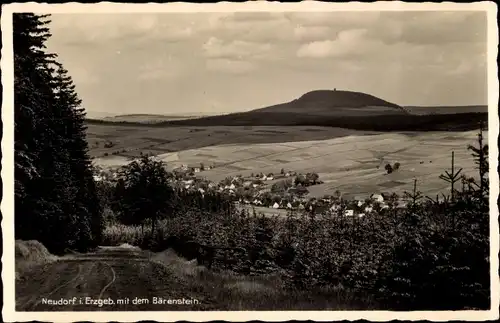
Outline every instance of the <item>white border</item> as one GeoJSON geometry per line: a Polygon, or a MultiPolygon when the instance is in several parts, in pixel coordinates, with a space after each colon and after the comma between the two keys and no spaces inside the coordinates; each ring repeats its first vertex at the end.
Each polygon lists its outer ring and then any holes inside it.
{"type": "Polygon", "coordinates": [[[459,320],[474,321],[499,319],[499,294],[498,259],[499,246],[498,207],[496,202],[499,191],[499,177],[496,171],[498,164],[498,152],[497,141],[499,128],[498,115],[498,98],[499,84],[497,76],[498,28],[496,22],[497,8],[495,2],[457,3],[448,2],[438,3],[408,3],[392,1],[369,3],[352,2],[348,3],[324,3],[313,1],[305,1],[301,3],[287,3],[256,1],[243,3],[220,2],[213,4],[170,3],[166,4],[122,4],[103,2],[96,4],[67,3],[63,4],[14,3],[2,6],[1,23],[3,42],[1,65],[3,92],[2,118],[3,122],[2,163],[3,199],[1,203],[3,240],[4,246],[2,259],[3,265],[2,277],[4,289],[4,304],[2,312],[5,321],[17,321],[22,322],[35,320],[57,322],[80,321],[111,321],[132,322],[144,320],[153,320],[161,322],[170,322],[182,320],[199,322],[213,320],[237,321],[260,320],[270,321],[303,320],[328,321],[335,320],[354,320],[363,319],[375,321],[404,320],[431,320],[436,321],[459,320]],[[382,11],[487,11],[488,23],[488,88],[490,167],[491,194],[490,205],[491,238],[490,242],[492,310],[486,311],[424,311],[402,312],[378,311],[270,311],[218,312],[15,312],[14,277],[14,231],[13,206],[14,178],[13,174],[14,164],[13,88],[12,17],[12,12],[65,13],[88,13],[197,12],[272,11],[276,12],[307,11],[382,11]]]}

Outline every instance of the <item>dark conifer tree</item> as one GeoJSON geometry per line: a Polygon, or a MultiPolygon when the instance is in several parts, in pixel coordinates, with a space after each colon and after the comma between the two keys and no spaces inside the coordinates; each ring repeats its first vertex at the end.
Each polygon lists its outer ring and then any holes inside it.
{"type": "Polygon", "coordinates": [[[85,249],[99,240],[100,224],[100,211],[96,202],[96,195],[85,138],[84,114],[80,106],[81,102],[74,91],[74,86],[70,78],[60,64],[56,62],[56,55],[45,53],[45,43],[50,36],[47,15],[41,16],[28,13],[21,13],[13,16],[15,81],[14,111],[15,116],[15,239],[37,239],[54,252],[60,252],[67,248],[85,249]]]}

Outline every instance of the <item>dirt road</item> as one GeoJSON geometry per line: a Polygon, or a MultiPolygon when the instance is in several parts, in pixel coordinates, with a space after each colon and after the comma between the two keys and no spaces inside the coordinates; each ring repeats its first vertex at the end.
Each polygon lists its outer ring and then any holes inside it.
{"type": "Polygon", "coordinates": [[[187,290],[184,284],[173,276],[165,266],[150,261],[147,252],[136,249],[113,247],[108,248],[100,248],[95,252],[87,254],[66,256],[35,270],[22,281],[16,283],[16,311],[165,311],[180,310],[184,311],[203,310],[214,310],[213,303],[208,292],[199,291],[193,293],[187,290]]]}

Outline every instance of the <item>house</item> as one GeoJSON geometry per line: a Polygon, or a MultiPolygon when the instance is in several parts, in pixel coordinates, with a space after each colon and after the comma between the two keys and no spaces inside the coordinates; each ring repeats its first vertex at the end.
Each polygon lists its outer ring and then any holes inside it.
{"type": "Polygon", "coordinates": [[[216,184],[215,184],[211,182],[208,184],[208,188],[211,188],[209,189],[216,187],[216,184]]]}
{"type": "Polygon", "coordinates": [[[274,180],[274,177],[273,176],[269,176],[265,179],[268,181],[274,180]]]}
{"type": "Polygon", "coordinates": [[[93,175],[94,181],[102,181],[103,179],[103,177],[98,175],[94,175],[94,177],[93,175]]]}
{"type": "Polygon", "coordinates": [[[186,164],[182,164],[184,165],[181,165],[181,170],[186,171],[188,170],[188,166],[186,164]]]}
{"type": "Polygon", "coordinates": [[[206,191],[202,188],[199,188],[198,191],[202,194],[206,193],[204,192],[206,191]]]}
{"type": "Polygon", "coordinates": [[[350,209],[347,210],[346,209],[344,215],[347,216],[353,216],[354,214],[354,210],[350,209]]]}
{"type": "Polygon", "coordinates": [[[204,170],[210,170],[211,168],[211,166],[206,166],[205,165],[204,170]]]}
{"type": "Polygon", "coordinates": [[[272,207],[272,208],[277,209],[280,207],[278,203],[276,202],[275,202],[272,207]]]}
{"type": "Polygon", "coordinates": [[[255,205],[262,205],[262,202],[260,200],[256,199],[253,201],[254,206],[255,205]]]}
{"type": "Polygon", "coordinates": [[[251,185],[254,187],[252,188],[256,188],[260,185],[256,184],[251,185]]]}
{"type": "Polygon", "coordinates": [[[290,177],[291,175],[288,171],[286,174],[285,172],[285,177],[290,177]]]}
{"type": "Polygon", "coordinates": [[[193,184],[193,180],[192,179],[190,180],[185,180],[184,183],[185,184],[189,185],[193,184]]]}
{"type": "Polygon", "coordinates": [[[197,173],[201,172],[201,168],[199,167],[194,167],[193,170],[196,174],[197,173]]]}
{"type": "Polygon", "coordinates": [[[190,187],[190,185],[185,185],[185,189],[189,189],[190,187]]]}
{"type": "Polygon", "coordinates": [[[263,180],[267,180],[267,176],[265,175],[264,175],[260,178],[263,180]]]}
{"type": "Polygon", "coordinates": [[[361,218],[365,216],[365,214],[363,213],[361,213],[357,215],[359,216],[357,217],[361,218]]]}
{"type": "Polygon", "coordinates": [[[287,204],[287,208],[289,209],[293,208],[292,207],[291,203],[288,202],[287,204]]]}
{"type": "Polygon", "coordinates": [[[372,206],[369,206],[365,207],[364,211],[367,213],[369,213],[373,211],[373,207],[372,206]]]}
{"type": "Polygon", "coordinates": [[[375,202],[383,203],[384,201],[384,197],[380,194],[372,194],[371,197],[371,199],[377,201],[375,202]]]}
{"type": "Polygon", "coordinates": [[[236,187],[233,183],[229,186],[230,191],[231,190],[234,190],[236,187]]]}
{"type": "Polygon", "coordinates": [[[360,207],[365,203],[363,201],[359,200],[358,199],[357,206],[360,207]]]}
{"type": "Polygon", "coordinates": [[[298,206],[299,211],[300,210],[304,210],[305,208],[303,204],[301,202],[298,206]]]}
{"type": "Polygon", "coordinates": [[[245,181],[243,184],[244,187],[250,187],[252,184],[252,182],[250,181],[245,181]]]}

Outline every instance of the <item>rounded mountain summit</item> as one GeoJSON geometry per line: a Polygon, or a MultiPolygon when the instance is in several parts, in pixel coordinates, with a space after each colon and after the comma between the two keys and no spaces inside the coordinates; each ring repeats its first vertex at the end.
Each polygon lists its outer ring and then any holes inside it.
{"type": "Polygon", "coordinates": [[[292,101],[251,111],[253,113],[293,113],[333,117],[351,117],[364,116],[387,115],[408,115],[409,113],[402,107],[365,93],[349,91],[333,90],[317,90],[306,93],[299,98],[292,101]]]}

